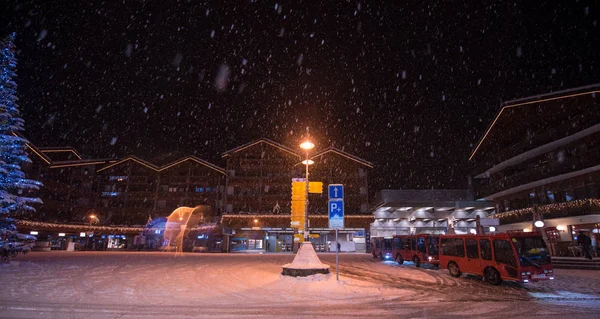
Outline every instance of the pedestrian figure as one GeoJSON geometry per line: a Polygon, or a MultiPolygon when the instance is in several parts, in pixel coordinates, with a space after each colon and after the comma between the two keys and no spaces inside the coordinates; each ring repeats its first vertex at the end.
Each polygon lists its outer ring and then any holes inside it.
{"type": "Polygon", "coordinates": [[[591,238],[588,236],[582,231],[580,231],[577,239],[577,243],[582,246],[583,253],[585,258],[592,260],[592,256],[590,252],[591,244],[591,238]]]}
{"type": "Polygon", "coordinates": [[[341,245],[338,241],[337,244],[337,249],[339,253],[341,250],[341,245]]]}

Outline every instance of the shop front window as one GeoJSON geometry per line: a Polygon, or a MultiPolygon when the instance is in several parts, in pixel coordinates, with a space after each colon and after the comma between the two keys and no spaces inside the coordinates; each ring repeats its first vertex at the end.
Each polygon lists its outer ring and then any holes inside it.
{"type": "Polygon", "coordinates": [[[248,249],[250,250],[263,249],[263,240],[259,239],[249,239],[248,242],[248,249]]]}
{"type": "Polygon", "coordinates": [[[247,242],[246,238],[232,238],[231,241],[231,250],[233,251],[246,250],[247,248],[247,242]]]}
{"type": "Polygon", "coordinates": [[[110,249],[122,249],[126,248],[126,236],[122,235],[109,235],[108,238],[107,248],[110,249]]]}

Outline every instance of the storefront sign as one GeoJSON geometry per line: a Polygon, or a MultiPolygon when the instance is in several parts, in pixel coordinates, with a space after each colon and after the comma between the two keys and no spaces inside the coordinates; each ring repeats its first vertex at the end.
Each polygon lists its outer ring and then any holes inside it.
{"type": "Polygon", "coordinates": [[[230,228],[224,227],[223,226],[222,233],[224,235],[226,235],[231,236],[235,234],[235,230],[230,228]]]}

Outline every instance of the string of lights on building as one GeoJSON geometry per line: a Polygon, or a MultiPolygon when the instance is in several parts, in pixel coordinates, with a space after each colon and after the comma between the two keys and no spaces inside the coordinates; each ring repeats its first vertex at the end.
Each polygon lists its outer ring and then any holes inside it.
{"type": "MultiPolygon", "coordinates": [[[[118,233],[139,233],[145,231],[164,230],[165,227],[143,227],[121,226],[104,226],[96,225],[74,224],[50,223],[46,222],[22,220],[19,220],[15,222],[17,226],[40,229],[58,229],[65,230],[69,229],[74,231],[89,232],[118,233]]],[[[209,224],[190,228],[190,231],[200,231],[209,230],[215,228],[217,224],[209,224]]]]}
{"type": "MultiPolygon", "coordinates": [[[[581,200],[576,200],[568,202],[549,204],[537,207],[538,211],[544,216],[550,214],[559,213],[568,215],[572,212],[577,211],[582,213],[600,210],[600,199],[583,199],[581,200]]],[[[526,208],[500,213],[493,216],[501,220],[504,220],[519,217],[532,216],[535,208],[526,208]]]]}

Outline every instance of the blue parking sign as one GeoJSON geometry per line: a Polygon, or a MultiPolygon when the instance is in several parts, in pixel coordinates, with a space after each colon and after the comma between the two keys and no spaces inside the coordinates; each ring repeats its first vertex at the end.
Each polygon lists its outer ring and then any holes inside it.
{"type": "Polygon", "coordinates": [[[329,228],[336,229],[344,229],[344,204],[343,200],[330,200],[328,205],[329,221],[329,228]]]}

